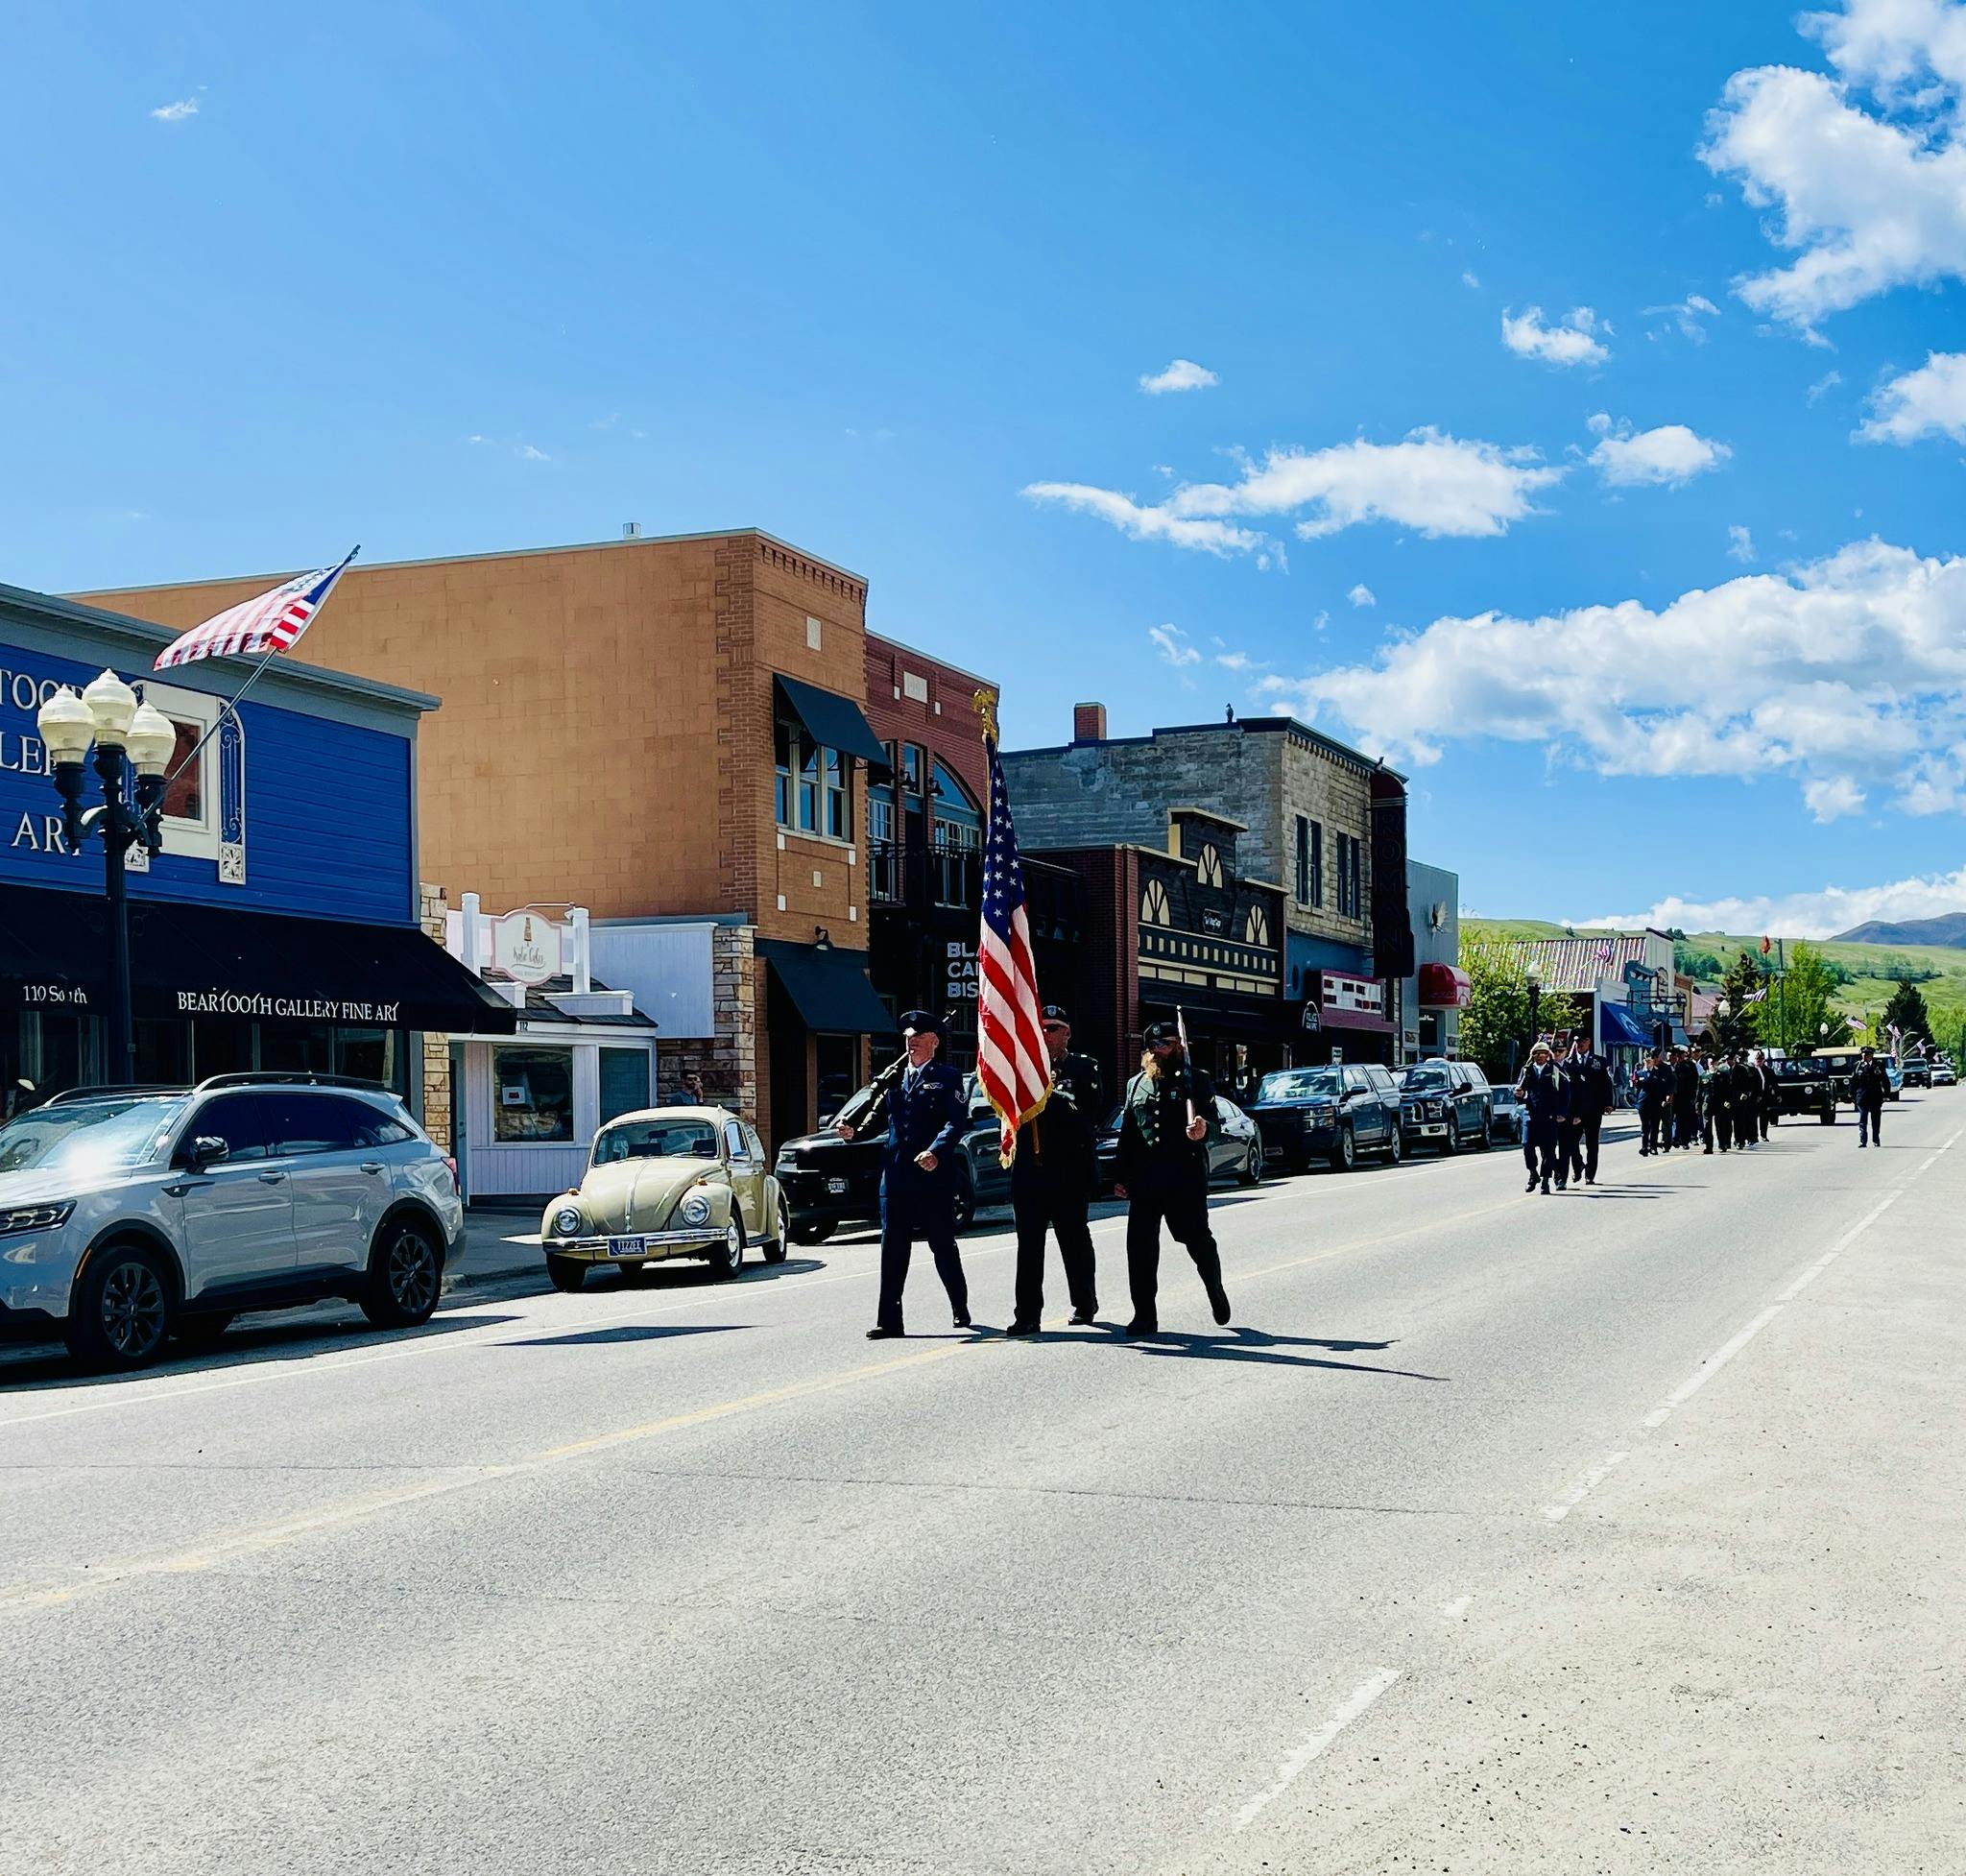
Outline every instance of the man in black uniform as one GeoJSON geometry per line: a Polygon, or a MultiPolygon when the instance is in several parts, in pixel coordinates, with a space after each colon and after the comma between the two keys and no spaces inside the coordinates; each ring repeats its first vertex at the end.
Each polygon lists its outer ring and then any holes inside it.
{"type": "Polygon", "coordinates": [[[1732,1056],[1732,1085],[1735,1107],[1734,1129],[1737,1147],[1742,1149],[1757,1146],[1760,1142],[1760,1117],[1762,1102],[1762,1083],[1760,1074],[1743,1049],[1737,1049],[1732,1056]]]}
{"type": "Polygon", "coordinates": [[[1860,1048],[1859,1064],[1853,1077],[1852,1091],[1859,1124],[1859,1148],[1874,1142],[1881,1145],[1881,1121],[1889,1085],[1887,1074],[1876,1059],[1873,1046],[1865,1046],[1860,1048]]]}
{"type": "Polygon", "coordinates": [[[1044,1248],[1047,1226],[1056,1236],[1076,1325],[1091,1324],[1097,1312],[1095,1256],[1088,1222],[1088,1209],[1096,1179],[1095,1128],[1103,1118],[1102,1077],[1095,1060],[1070,1051],[1070,1024],[1063,1007],[1048,1004],[1043,1011],[1043,1032],[1051,1069],[1052,1091],[1043,1111],[1019,1130],[1012,1166],[1012,1197],[1018,1235],[1015,1316],[1005,1333],[1013,1336],[1037,1335],[1043,1314],[1044,1248]]]}
{"type": "Polygon", "coordinates": [[[1598,1165],[1603,1117],[1614,1101],[1614,1087],[1608,1063],[1590,1048],[1587,1037],[1581,1031],[1573,1038],[1571,1053],[1563,1066],[1569,1081],[1569,1101],[1564,1133],[1570,1179],[1594,1187],[1598,1165]]]}
{"type": "Polygon", "coordinates": [[[1142,1067],[1127,1086],[1118,1143],[1115,1195],[1129,1201],[1127,1250],[1133,1314],[1126,1333],[1140,1336],[1158,1334],[1157,1284],[1162,1221],[1194,1261],[1218,1326],[1229,1323],[1232,1309],[1222,1283],[1219,1253],[1208,1222],[1207,1142],[1214,1124],[1215,1091],[1211,1077],[1188,1065],[1176,1023],[1163,1022],[1147,1026],[1142,1067]]]}
{"type": "Polygon", "coordinates": [[[1530,1060],[1515,1089],[1524,1114],[1524,1156],[1530,1177],[1524,1191],[1535,1193],[1540,1181],[1542,1194],[1549,1194],[1552,1174],[1561,1186],[1568,1183],[1564,1142],[1568,1107],[1568,1083],[1563,1071],[1555,1064],[1551,1045],[1539,1038],[1532,1046],[1530,1060]]]}
{"type": "MultiPolygon", "coordinates": [[[[880,1291],[876,1326],[867,1334],[870,1340],[903,1336],[902,1298],[914,1239],[927,1241],[958,1328],[971,1328],[967,1285],[954,1232],[955,1158],[968,1117],[960,1074],[936,1059],[941,1041],[941,1022],[929,1012],[914,1009],[901,1017],[907,1062],[860,1122],[861,1128],[878,1125],[884,1108],[888,1128],[882,1171],[880,1291]]],[[[859,1129],[846,1122],[835,1130],[851,1141],[859,1129]]]]}
{"type": "Polygon", "coordinates": [[[1719,1151],[1725,1155],[1733,1146],[1733,1133],[1736,1105],[1733,1071],[1729,1056],[1723,1051],[1711,1067],[1704,1086],[1710,1130],[1716,1138],[1719,1151]]]}
{"type": "Polygon", "coordinates": [[[1662,1150],[1662,1131],[1669,1116],[1671,1086],[1671,1076],[1661,1050],[1655,1048],[1650,1053],[1641,1074],[1638,1098],[1642,1127],[1641,1157],[1654,1156],[1662,1150]]]}
{"type": "Polygon", "coordinates": [[[1675,1046],[1672,1057],[1673,1099],[1672,1146],[1690,1150],[1698,1136],[1699,1076],[1689,1050],[1675,1046]]]}

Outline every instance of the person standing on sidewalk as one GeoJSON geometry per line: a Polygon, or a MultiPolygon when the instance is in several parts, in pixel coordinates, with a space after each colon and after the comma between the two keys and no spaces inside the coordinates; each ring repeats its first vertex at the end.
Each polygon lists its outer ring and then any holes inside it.
{"type": "Polygon", "coordinates": [[[1573,1040],[1571,1054],[1564,1066],[1569,1084],[1569,1101],[1565,1136],[1570,1179],[1594,1187],[1598,1166],[1603,1118],[1616,1097],[1609,1065],[1590,1048],[1587,1038],[1580,1032],[1573,1040]]]}
{"type": "Polygon", "coordinates": [[[1859,1054],[1859,1064],[1853,1077],[1853,1096],[1858,1116],[1860,1149],[1871,1143],[1881,1144],[1881,1125],[1883,1107],[1888,1094],[1888,1079],[1871,1046],[1862,1046],[1859,1054]]]}
{"type": "Polygon", "coordinates": [[[1115,1195],[1128,1201],[1127,1256],[1133,1312],[1126,1334],[1148,1336],[1159,1333],[1157,1294],[1162,1222],[1194,1261],[1217,1325],[1228,1324],[1232,1309],[1222,1283],[1219,1252],[1208,1221],[1208,1141],[1214,1122],[1215,1091],[1211,1077],[1188,1064],[1176,1022],[1157,1022],[1144,1030],[1141,1067],[1127,1087],[1118,1141],[1115,1195]]]}
{"type": "MultiPolygon", "coordinates": [[[[971,1327],[966,1279],[955,1236],[954,1210],[957,1146],[968,1118],[961,1075],[936,1059],[943,1035],[940,1021],[928,1011],[913,1010],[901,1016],[907,1061],[859,1126],[876,1125],[884,1108],[888,1125],[880,1191],[881,1252],[876,1327],[867,1332],[870,1340],[903,1336],[903,1292],[915,1239],[926,1240],[950,1304],[955,1328],[971,1327]]],[[[860,1128],[842,1122],[834,1131],[850,1142],[860,1128]]]]}
{"type": "Polygon", "coordinates": [[[1056,1236],[1075,1325],[1091,1325],[1097,1313],[1095,1257],[1087,1214],[1096,1180],[1095,1128],[1103,1116],[1102,1077],[1093,1058],[1070,1052],[1070,1025],[1064,1008],[1047,1004],[1041,1014],[1053,1084],[1043,1109],[1018,1131],[1011,1172],[1011,1190],[1018,1235],[1015,1314],[1005,1334],[1018,1337],[1038,1335],[1043,1307],[1043,1267],[1047,1229],[1056,1236]]]}
{"type": "Polygon", "coordinates": [[[1530,1062],[1515,1090],[1525,1114],[1525,1161],[1529,1162],[1529,1177],[1525,1191],[1550,1193],[1552,1175],[1561,1189],[1567,1182],[1563,1142],[1568,1109],[1567,1078],[1555,1063],[1549,1043],[1539,1039],[1532,1046],[1530,1062]]]}

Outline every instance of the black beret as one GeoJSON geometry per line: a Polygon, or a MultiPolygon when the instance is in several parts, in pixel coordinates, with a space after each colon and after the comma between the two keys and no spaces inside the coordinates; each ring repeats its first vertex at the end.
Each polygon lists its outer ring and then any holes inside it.
{"type": "Polygon", "coordinates": [[[1047,1004],[1043,1007],[1042,1018],[1046,1023],[1059,1023],[1068,1025],[1070,1019],[1064,1007],[1056,1004],[1047,1004]]]}

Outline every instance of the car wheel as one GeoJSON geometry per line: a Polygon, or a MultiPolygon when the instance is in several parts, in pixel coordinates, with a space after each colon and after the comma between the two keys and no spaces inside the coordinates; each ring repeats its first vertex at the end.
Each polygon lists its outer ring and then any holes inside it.
{"type": "Polygon", "coordinates": [[[174,1338],[188,1349],[208,1349],[216,1345],[234,1319],[233,1312],[221,1311],[181,1315],[174,1325],[171,1332],[174,1338]]]}
{"type": "Polygon", "coordinates": [[[974,1205],[973,1191],[968,1176],[959,1174],[955,1183],[952,1204],[952,1221],[954,1231],[959,1234],[967,1230],[973,1220],[974,1205]]]}
{"type": "Polygon", "coordinates": [[[1391,1131],[1386,1152],[1386,1163],[1390,1166],[1398,1166],[1403,1156],[1403,1135],[1400,1127],[1396,1126],[1391,1131]]]}
{"type": "Polygon", "coordinates": [[[158,1257],[139,1245],[113,1246],[91,1257],[73,1301],[65,1334],[70,1353],[78,1363],[92,1370],[130,1370],[148,1365],[162,1354],[171,1322],[169,1281],[158,1257]]]}
{"type": "Polygon", "coordinates": [[[1355,1132],[1349,1124],[1340,1129],[1335,1145],[1332,1150],[1331,1163],[1334,1170],[1349,1171],[1355,1167],[1357,1155],[1355,1132]]]}
{"type": "Polygon", "coordinates": [[[1263,1167],[1263,1150],[1260,1139],[1251,1141],[1242,1169],[1238,1175],[1238,1182],[1245,1187],[1255,1187],[1260,1183],[1263,1167]]]}
{"type": "Polygon", "coordinates": [[[411,1216],[386,1222],[373,1249],[360,1307],[371,1323],[379,1328],[408,1328],[426,1322],[433,1312],[441,1294],[442,1255],[428,1227],[411,1216]]]}
{"type": "Polygon", "coordinates": [[[1485,1152],[1492,1150],[1494,1143],[1492,1117],[1485,1117],[1477,1141],[1478,1150],[1485,1152]]]}
{"type": "Polygon", "coordinates": [[[575,1293],[583,1288],[588,1265],[583,1261],[548,1253],[545,1259],[547,1275],[554,1288],[564,1293],[575,1293]]]}
{"type": "Polygon", "coordinates": [[[714,1272],[720,1280],[735,1279],[741,1272],[745,1248],[745,1239],[741,1219],[733,1213],[724,1232],[722,1243],[711,1260],[714,1272]]]}
{"type": "Polygon", "coordinates": [[[1443,1149],[1444,1156],[1456,1156],[1462,1151],[1462,1145],[1457,1121],[1451,1115],[1448,1121],[1443,1149]]]}
{"type": "Polygon", "coordinates": [[[789,1234],[792,1241],[803,1246],[816,1245],[825,1242],[832,1234],[835,1227],[831,1221],[815,1222],[793,1222],[789,1228],[789,1234]]]}

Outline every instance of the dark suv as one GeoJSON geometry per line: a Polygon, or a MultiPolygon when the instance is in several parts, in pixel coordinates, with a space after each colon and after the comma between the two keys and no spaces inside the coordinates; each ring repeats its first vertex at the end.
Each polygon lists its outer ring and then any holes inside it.
{"type": "Polygon", "coordinates": [[[1433,1059],[1407,1069],[1401,1086],[1403,1127],[1408,1151],[1431,1144],[1446,1154],[1457,1154],[1468,1146],[1487,1151],[1492,1142],[1492,1092],[1482,1070],[1474,1064],[1433,1059]]]}
{"type": "MultiPolygon", "coordinates": [[[[785,1199],[793,1242],[809,1245],[824,1241],[841,1225],[878,1223],[882,1161],[886,1135],[883,1128],[844,1142],[831,1129],[841,1120],[857,1125],[874,1102],[872,1086],[860,1089],[819,1132],[781,1143],[773,1169],[785,1199]]],[[[955,1202],[957,1230],[966,1230],[977,1207],[1009,1202],[1009,1172],[999,1166],[1000,1122],[971,1075],[965,1082],[971,1123],[959,1142],[955,1202]]]]}
{"type": "Polygon", "coordinates": [[[1378,1154],[1396,1164],[1403,1150],[1400,1089],[1388,1070],[1376,1065],[1333,1066],[1283,1070],[1264,1075],[1248,1112],[1261,1132],[1265,1161],[1307,1170],[1314,1159],[1325,1158],[1337,1170],[1350,1170],[1363,1155],[1378,1154]]]}
{"type": "Polygon", "coordinates": [[[1778,1115],[1815,1115],[1823,1124],[1834,1124],[1835,1116],[1835,1092],[1830,1073],[1830,1065],[1820,1058],[1788,1058],[1770,1064],[1776,1090],[1778,1115]]]}

